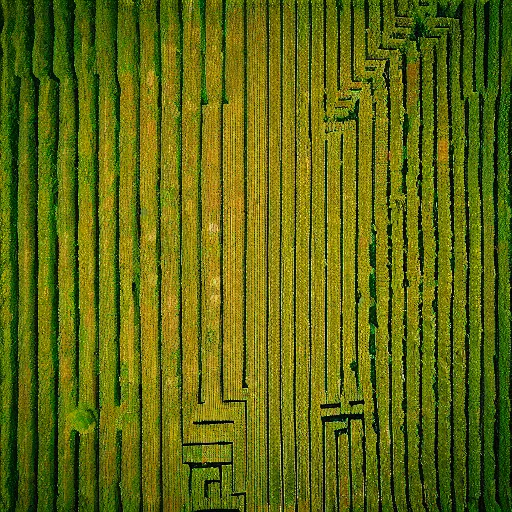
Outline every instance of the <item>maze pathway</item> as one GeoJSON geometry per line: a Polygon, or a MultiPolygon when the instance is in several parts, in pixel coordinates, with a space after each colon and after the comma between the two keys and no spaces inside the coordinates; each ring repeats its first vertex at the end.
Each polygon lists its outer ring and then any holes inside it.
{"type": "Polygon", "coordinates": [[[511,478],[511,296],[512,240],[511,167],[512,1],[498,0],[0,0],[0,510],[167,511],[511,511],[511,478]]]}

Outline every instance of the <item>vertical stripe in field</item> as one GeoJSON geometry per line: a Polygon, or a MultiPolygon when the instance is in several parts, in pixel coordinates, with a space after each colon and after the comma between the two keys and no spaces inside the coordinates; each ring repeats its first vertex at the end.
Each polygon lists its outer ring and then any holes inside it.
{"type": "MultiPolygon", "coordinates": [[[[352,500],[354,509],[362,509],[366,506],[377,507],[375,487],[376,479],[373,430],[371,426],[372,412],[372,392],[370,378],[370,361],[369,338],[370,334],[369,313],[370,291],[369,287],[370,267],[369,255],[372,191],[371,166],[372,162],[371,143],[371,126],[372,116],[370,87],[362,84],[358,100],[358,112],[356,142],[356,196],[355,263],[356,277],[355,288],[356,318],[355,322],[356,364],[355,368],[358,398],[364,401],[363,409],[364,415],[363,420],[350,421],[350,429],[352,484],[352,500]]],[[[355,4],[353,14],[353,23],[354,29],[352,46],[354,71],[357,78],[363,74],[365,47],[365,11],[355,4]]]]}
{"type": "MultiPolygon", "coordinates": [[[[327,268],[326,285],[327,289],[326,300],[326,328],[325,344],[321,351],[317,343],[313,343],[314,360],[323,353],[324,363],[324,386],[327,404],[339,402],[341,387],[341,377],[340,373],[341,361],[340,335],[341,329],[341,216],[342,202],[341,191],[340,132],[332,131],[326,137],[325,143],[327,148],[324,164],[327,170],[325,189],[326,187],[325,225],[321,227],[325,232],[327,268]]],[[[312,136],[318,146],[323,141],[316,129],[327,130],[321,121],[323,116],[332,116],[332,103],[335,98],[338,85],[337,66],[338,47],[337,26],[337,7],[334,0],[327,0],[325,7],[319,2],[313,2],[312,27],[311,26],[313,47],[311,59],[312,107],[322,105],[323,112],[312,110],[312,123],[319,128],[311,128],[312,136]]],[[[322,164],[321,146],[315,153],[315,174],[322,174],[317,166],[322,164]]],[[[313,233],[320,234],[316,225],[313,233]]],[[[312,365],[313,373],[316,369],[316,365],[312,365]]]]}
{"type": "Polygon", "coordinates": [[[295,42],[296,20],[295,3],[287,0],[282,5],[282,105],[282,189],[281,202],[282,206],[281,241],[281,367],[281,438],[282,460],[282,510],[292,510],[297,499],[297,489],[296,470],[297,466],[295,450],[296,436],[294,425],[294,390],[293,383],[295,367],[294,350],[295,331],[294,318],[294,284],[295,268],[294,264],[295,228],[295,116],[295,42]]]}
{"type": "Polygon", "coordinates": [[[266,388],[265,334],[266,330],[266,256],[267,164],[266,160],[267,144],[266,124],[267,120],[267,69],[265,57],[268,53],[266,37],[266,8],[261,2],[245,2],[245,25],[246,35],[250,34],[251,39],[246,41],[246,81],[245,118],[246,160],[245,165],[246,185],[245,189],[247,210],[246,209],[245,290],[245,338],[247,363],[245,375],[248,387],[252,390],[247,404],[249,416],[247,427],[247,444],[251,449],[248,457],[247,484],[257,491],[248,495],[247,505],[249,509],[262,509],[268,501],[264,479],[267,472],[265,450],[266,429],[264,419],[266,388]]]}
{"type": "Polygon", "coordinates": [[[77,83],[73,59],[72,43],[74,39],[74,12],[69,1],[64,0],[54,2],[53,9],[55,38],[53,60],[53,71],[59,83],[58,123],[57,179],[57,220],[58,253],[57,257],[58,273],[58,394],[58,486],[57,509],[71,509],[77,506],[78,484],[75,474],[78,468],[74,467],[78,456],[77,433],[73,431],[68,419],[78,404],[78,359],[79,353],[77,349],[79,313],[78,308],[78,274],[77,227],[78,219],[77,196],[78,192],[77,171],[77,132],[78,122],[77,113],[78,105],[76,99],[77,83]]]}
{"type": "Polygon", "coordinates": [[[78,113],[79,117],[78,136],[78,247],[79,273],[79,346],[78,350],[79,372],[79,407],[73,412],[74,428],[79,435],[78,506],[91,509],[97,509],[99,500],[98,477],[98,385],[97,380],[98,316],[98,219],[97,215],[98,201],[98,87],[94,64],[95,49],[94,44],[94,10],[91,4],[82,1],[75,6],[75,39],[82,42],[75,52],[75,67],[78,84],[78,113]]]}
{"type": "Polygon", "coordinates": [[[222,180],[223,200],[223,318],[223,398],[229,400],[243,400],[245,353],[243,347],[243,289],[244,219],[245,204],[244,199],[244,58],[244,11],[243,2],[232,0],[225,0],[225,30],[224,82],[225,94],[223,112],[223,135],[222,152],[223,172],[222,180]]]}
{"type": "Polygon", "coordinates": [[[19,103],[18,157],[17,220],[18,244],[18,269],[19,281],[18,304],[19,311],[18,328],[18,393],[17,444],[18,500],[16,506],[22,509],[36,508],[37,504],[37,460],[38,448],[37,395],[37,361],[38,339],[37,310],[37,167],[37,109],[38,91],[32,71],[33,32],[28,28],[33,26],[33,3],[20,1],[16,2],[16,24],[13,39],[16,47],[15,72],[20,84],[19,103]]]}
{"type": "Polygon", "coordinates": [[[420,292],[421,280],[420,257],[420,199],[419,195],[421,164],[419,152],[420,119],[420,57],[416,47],[410,51],[404,66],[406,88],[405,95],[406,117],[404,121],[404,136],[406,147],[406,157],[405,184],[406,204],[405,243],[407,300],[406,309],[407,313],[406,324],[407,333],[406,340],[406,369],[407,463],[409,479],[409,502],[412,510],[420,510],[422,505],[419,450],[420,450],[420,362],[421,347],[420,342],[420,292]]]}
{"type": "MultiPolygon", "coordinates": [[[[484,498],[486,506],[490,509],[498,509],[496,480],[497,476],[495,426],[497,411],[496,382],[496,356],[497,340],[496,309],[497,298],[496,291],[496,244],[497,236],[495,219],[496,191],[496,133],[497,97],[499,85],[499,26],[499,1],[493,1],[485,4],[483,22],[485,34],[482,68],[485,89],[483,109],[481,142],[482,152],[482,171],[481,194],[482,198],[483,270],[483,336],[484,340],[483,355],[484,360],[483,371],[484,376],[482,401],[483,405],[483,442],[484,498]]],[[[479,23],[477,30],[477,35],[481,27],[479,23]]]]}
{"type": "MultiPolygon", "coordinates": [[[[200,401],[198,347],[199,331],[199,272],[198,231],[200,227],[198,223],[198,210],[199,204],[198,191],[200,125],[200,95],[201,77],[199,71],[200,62],[199,47],[199,6],[192,3],[183,6],[183,64],[182,143],[182,256],[182,325],[183,347],[182,361],[183,367],[183,421],[186,426],[190,421],[194,405],[200,401]]],[[[183,431],[183,443],[188,441],[187,430],[183,431]]]]}
{"type": "MultiPolygon", "coordinates": [[[[297,49],[295,67],[296,78],[295,119],[295,149],[296,175],[295,196],[296,202],[295,225],[295,277],[294,281],[295,295],[294,309],[295,337],[294,411],[295,421],[297,476],[297,505],[299,511],[310,510],[311,495],[309,467],[311,463],[311,421],[309,412],[311,400],[309,383],[311,378],[311,346],[314,337],[316,343],[322,344],[324,333],[324,312],[325,302],[324,269],[321,265],[325,260],[324,227],[324,182],[323,161],[319,161],[318,172],[312,173],[312,151],[319,151],[323,155],[323,144],[316,144],[313,149],[310,135],[310,125],[313,115],[310,101],[311,89],[310,70],[311,49],[310,28],[311,22],[308,2],[298,2],[296,8],[296,45],[297,49]],[[309,302],[313,300],[324,307],[311,307],[309,302]],[[315,204],[314,213],[311,204],[315,204]],[[314,175],[316,180],[312,181],[314,175]]],[[[315,120],[321,112],[315,108],[315,120]]]]}
{"type": "Polygon", "coordinates": [[[240,493],[245,486],[247,466],[247,404],[245,399],[247,395],[246,374],[246,353],[244,337],[244,253],[246,234],[244,230],[246,205],[245,200],[245,182],[244,159],[245,152],[244,99],[245,62],[244,51],[245,34],[244,29],[244,2],[226,0],[223,4],[223,70],[222,125],[221,228],[221,264],[222,268],[221,283],[222,318],[221,329],[221,393],[225,408],[228,404],[235,417],[234,432],[234,489],[240,493]]]}
{"type": "Polygon", "coordinates": [[[392,493],[390,479],[385,475],[391,475],[391,446],[390,387],[389,369],[390,365],[389,309],[388,296],[390,284],[389,274],[388,205],[387,195],[389,166],[389,127],[388,118],[389,114],[387,84],[383,80],[378,83],[374,94],[375,100],[376,131],[375,146],[375,226],[376,250],[375,261],[376,283],[376,316],[377,326],[375,335],[376,357],[376,370],[377,406],[379,425],[379,447],[381,482],[381,501],[383,510],[392,507],[392,493]]]}
{"type": "Polygon", "coordinates": [[[120,388],[116,443],[120,436],[121,446],[117,445],[116,459],[120,462],[120,488],[122,509],[138,510],[142,502],[141,487],[142,452],[141,435],[141,368],[140,307],[139,292],[140,288],[139,207],[140,203],[139,184],[139,129],[140,125],[139,88],[139,27],[138,12],[134,4],[119,2],[117,13],[117,74],[119,110],[118,182],[118,228],[119,310],[119,364],[118,384],[120,388]]]}
{"type": "Polygon", "coordinates": [[[373,177],[373,143],[372,136],[373,124],[372,93],[370,87],[363,87],[360,99],[361,118],[360,129],[359,156],[358,203],[362,206],[358,211],[358,288],[359,296],[358,329],[359,342],[358,367],[360,374],[361,394],[364,401],[364,421],[362,421],[361,446],[363,459],[362,474],[364,478],[364,502],[369,510],[378,508],[378,493],[377,441],[373,395],[375,385],[372,381],[372,359],[375,353],[375,347],[371,345],[371,330],[373,329],[371,315],[372,302],[371,289],[372,278],[371,253],[370,255],[373,234],[372,221],[373,177]]]}
{"type": "MultiPolygon", "coordinates": [[[[357,376],[356,307],[356,278],[355,274],[356,242],[356,222],[357,216],[356,193],[357,188],[356,181],[357,172],[356,153],[357,128],[355,118],[345,122],[343,126],[343,134],[342,163],[343,167],[342,186],[343,201],[342,208],[342,280],[342,355],[342,376],[343,382],[341,402],[344,406],[351,400],[357,400],[357,376]]],[[[340,46],[341,60],[339,66],[341,92],[348,91],[350,85],[353,35],[352,24],[352,13],[348,10],[342,10],[340,16],[341,20],[339,27],[349,31],[351,37],[340,37],[340,46]]],[[[356,110],[360,107],[357,99],[353,99],[354,103],[352,108],[356,110]]]]}
{"type": "Polygon", "coordinates": [[[18,303],[18,234],[17,230],[18,162],[17,148],[18,142],[19,88],[15,73],[16,44],[13,37],[16,27],[16,5],[9,1],[3,1],[1,5],[3,20],[1,39],[2,68],[0,90],[0,105],[1,113],[0,136],[1,151],[0,156],[1,169],[0,186],[0,346],[0,385],[1,405],[0,454],[0,506],[6,510],[15,506],[18,483],[16,475],[17,467],[17,416],[18,394],[18,303]]]}
{"type": "Polygon", "coordinates": [[[99,445],[100,510],[120,508],[120,484],[117,468],[118,451],[117,416],[120,398],[119,387],[119,311],[118,222],[119,164],[118,141],[119,128],[118,123],[118,107],[119,95],[116,69],[117,47],[116,43],[117,21],[117,11],[115,3],[98,0],[96,4],[96,66],[99,84],[98,91],[98,177],[99,253],[99,355],[99,434],[101,441],[99,445]]]}
{"type": "Polygon", "coordinates": [[[479,149],[478,144],[480,99],[474,95],[467,99],[467,121],[469,130],[468,147],[468,172],[467,170],[469,219],[468,229],[469,233],[469,325],[469,356],[468,379],[469,392],[468,399],[469,432],[469,460],[468,505],[477,509],[480,497],[481,487],[480,481],[482,444],[480,434],[480,403],[481,355],[481,331],[482,327],[481,306],[482,261],[481,256],[481,201],[479,189],[479,149]]]}
{"type": "Polygon", "coordinates": [[[199,234],[200,230],[198,210],[200,206],[198,193],[199,189],[200,166],[199,154],[201,119],[200,113],[201,105],[200,40],[200,16],[199,5],[191,2],[183,6],[183,56],[182,137],[182,197],[181,210],[182,246],[181,250],[182,310],[182,342],[183,392],[182,396],[183,426],[183,443],[192,441],[190,426],[196,405],[200,400],[199,348],[198,341],[201,335],[199,314],[200,273],[199,234]]]}
{"type": "Polygon", "coordinates": [[[466,393],[467,351],[467,328],[468,324],[466,291],[468,282],[468,268],[466,234],[466,196],[467,192],[465,174],[465,142],[464,137],[466,126],[462,96],[463,90],[463,71],[460,67],[463,51],[462,44],[463,34],[459,27],[453,24],[453,33],[449,40],[448,52],[449,66],[450,94],[448,99],[451,110],[451,127],[450,140],[453,147],[450,164],[452,171],[451,189],[452,197],[453,257],[452,354],[452,372],[450,377],[452,398],[452,409],[451,414],[453,433],[452,450],[453,480],[454,494],[452,498],[456,509],[464,506],[467,498],[467,481],[466,466],[468,457],[466,443],[466,420],[466,409],[467,397],[466,393]]]}
{"type": "Polygon", "coordinates": [[[497,148],[495,152],[497,187],[497,213],[497,279],[498,301],[496,306],[498,310],[498,397],[498,459],[497,480],[499,505],[503,509],[512,507],[512,497],[509,483],[511,478],[511,436],[509,435],[511,423],[510,369],[511,361],[511,286],[510,267],[512,246],[511,231],[511,188],[510,128],[511,95],[512,77],[511,49],[512,5],[507,2],[500,2],[501,13],[500,24],[500,45],[501,52],[499,101],[497,105],[497,148]]]}
{"type": "MultiPolygon", "coordinates": [[[[462,25],[460,33],[461,44],[459,61],[461,78],[460,85],[464,100],[460,116],[464,119],[464,130],[462,135],[464,139],[464,168],[463,172],[464,188],[464,201],[465,205],[464,212],[465,221],[463,226],[464,232],[466,269],[465,294],[465,328],[464,332],[465,366],[464,378],[465,382],[465,401],[464,408],[466,421],[464,426],[465,430],[466,452],[465,464],[466,468],[465,475],[466,485],[465,500],[469,499],[470,484],[469,479],[469,468],[471,453],[468,442],[470,434],[469,429],[469,370],[470,352],[469,348],[470,332],[470,301],[469,294],[471,273],[469,255],[470,248],[469,237],[469,209],[468,192],[469,144],[468,135],[469,131],[468,102],[467,97],[472,89],[473,81],[473,63],[471,53],[473,49],[473,32],[470,3],[463,4],[461,16],[462,25]]],[[[458,237],[455,233],[455,251],[457,251],[458,237]]],[[[454,371],[455,377],[458,365],[455,362],[454,371]]],[[[456,180],[456,172],[454,172],[454,180],[456,180]]]]}
{"type": "Polygon", "coordinates": [[[160,323],[160,257],[160,209],[160,106],[161,105],[159,27],[157,20],[157,0],[149,0],[141,2],[139,19],[140,41],[140,136],[139,143],[140,165],[140,300],[142,387],[142,491],[145,506],[152,511],[160,507],[161,496],[161,444],[160,323]]]}
{"type": "Polygon", "coordinates": [[[273,1],[268,4],[268,85],[268,124],[267,128],[268,142],[268,201],[267,236],[268,280],[267,293],[268,299],[267,330],[267,413],[267,457],[268,463],[267,484],[269,511],[279,511],[281,503],[281,469],[280,430],[281,426],[280,409],[280,348],[281,318],[280,307],[281,205],[280,201],[281,193],[281,101],[281,2],[273,1]]]}
{"type": "Polygon", "coordinates": [[[57,492],[57,373],[58,369],[57,354],[57,300],[58,296],[57,281],[57,249],[56,216],[57,185],[56,166],[58,123],[58,85],[53,74],[53,23],[47,23],[48,19],[52,20],[52,2],[36,1],[34,5],[34,30],[33,71],[35,78],[39,80],[38,94],[37,131],[37,182],[38,186],[37,207],[37,255],[38,267],[37,322],[38,330],[37,343],[38,404],[37,413],[38,445],[38,502],[38,510],[53,510],[56,504],[57,492]]]}
{"type": "Polygon", "coordinates": [[[450,317],[452,294],[452,266],[453,257],[452,250],[450,180],[451,181],[449,155],[450,150],[449,131],[449,99],[447,59],[447,39],[443,36],[436,47],[434,75],[437,89],[433,91],[435,104],[434,165],[437,178],[437,198],[435,202],[437,209],[437,242],[438,246],[437,295],[438,321],[437,334],[437,380],[439,405],[438,410],[437,439],[438,461],[439,497],[441,508],[444,510],[451,507],[451,462],[450,445],[451,437],[450,406],[452,399],[450,385],[451,370],[450,317]]]}
{"type": "MultiPolygon", "coordinates": [[[[337,273],[332,287],[337,291],[338,302],[329,309],[328,266],[334,253],[339,254],[339,232],[330,240],[326,223],[329,214],[326,187],[330,184],[339,202],[339,136],[327,141],[323,122],[325,114],[324,98],[326,81],[325,58],[325,23],[323,2],[308,2],[300,12],[299,41],[302,49],[299,53],[298,114],[299,172],[298,206],[299,232],[298,272],[297,276],[300,284],[298,327],[299,339],[299,369],[302,383],[297,392],[302,399],[304,409],[309,408],[306,417],[299,415],[301,447],[299,458],[309,457],[309,475],[301,468],[302,488],[308,485],[307,494],[308,503],[302,505],[302,509],[315,510],[315,504],[323,501],[324,474],[323,465],[324,446],[322,412],[321,405],[329,401],[339,402],[340,379],[339,374],[339,273],[340,265],[337,259],[337,273]],[[325,320],[336,316],[333,326],[338,325],[337,332],[329,331],[325,320]],[[326,151],[326,142],[334,149],[334,161],[328,162],[326,151]],[[332,365],[326,365],[326,347],[331,348],[332,365]],[[330,177],[334,178],[338,187],[329,181],[330,177]],[[327,252],[331,240],[331,253],[327,252]],[[307,438],[304,431],[308,427],[307,438]]],[[[332,447],[334,439],[328,439],[328,444],[332,447]]],[[[336,212],[339,225],[339,205],[336,212]]]]}
{"type": "Polygon", "coordinates": [[[433,137],[434,132],[433,67],[433,50],[429,41],[422,41],[421,46],[422,56],[420,61],[421,93],[421,112],[422,126],[420,143],[421,147],[422,175],[422,195],[421,210],[423,247],[422,276],[423,280],[422,295],[422,358],[421,385],[422,389],[421,424],[422,439],[421,444],[421,463],[423,478],[423,502],[424,506],[435,509],[437,505],[436,493],[435,442],[436,422],[434,385],[435,381],[435,343],[436,319],[434,307],[435,285],[435,262],[436,256],[434,206],[435,197],[433,163],[434,154],[433,137]]]}
{"type": "Polygon", "coordinates": [[[182,360],[180,313],[180,253],[181,205],[180,194],[182,153],[181,152],[181,117],[182,83],[182,23],[180,10],[183,4],[169,0],[160,2],[161,46],[162,70],[161,80],[162,94],[161,129],[161,178],[160,187],[161,209],[161,263],[162,267],[161,298],[162,332],[161,364],[162,380],[162,476],[163,510],[181,510],[185,503],[186,496],[183,490],[187,481],[186,468],[182,463],[182,420],[181,416],[182,360]]]}
{"type": "Polygon", "coordinates": [[[403,186],[403,137],[402,132],[403,128],[401,107],[403,100],[403,89],[404,85],[400,79],[399,59],[390,59],[389,73],[390,85],[390,144],[389,148],[390,172],[389,194],[391,249],[391,294],[390,301],[391,309],[390,313],[391,329],[391,402],[392,424],[392,459],[393,467],[392,484],[396,506],[401,510],[406,508],[406,478],[404,422],[405,418],[403,409],[404,352],[403,342],[404,338],[405,299],[404,286],[404,242],[403,231],[405,200],[403,186]]]}
{"type": "Polygon", "coordinates": [[[222,71],[221,53],[222,49],[222,2],[211,3],[205,7],[205,30],[208,37],[204,51],[206,82],[203,88],[201,147],[201,189],[202,193],[201,202],[202,233],[201,238],[202,294],[201,315],[203,319],[202,340],[202,363],[205,370],[202,385],[202,398],[205,403],[204,408],[212,418],[216,418],[220,412],[221,393],[220,352],[220,230],[221,195],[220,169],[221,161],[221,117],[222,71]]]}

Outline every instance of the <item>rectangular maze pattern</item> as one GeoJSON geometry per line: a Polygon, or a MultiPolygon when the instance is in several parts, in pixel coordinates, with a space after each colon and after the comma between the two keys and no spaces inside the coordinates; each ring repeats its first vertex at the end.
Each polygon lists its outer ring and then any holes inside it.
{"type": "Polygon", "coordinates": [[[511,510],[511,321],[512,1],[496,0],[1,0],[0,175],[0,510],[171,511],[442,511],[511,510]]]}

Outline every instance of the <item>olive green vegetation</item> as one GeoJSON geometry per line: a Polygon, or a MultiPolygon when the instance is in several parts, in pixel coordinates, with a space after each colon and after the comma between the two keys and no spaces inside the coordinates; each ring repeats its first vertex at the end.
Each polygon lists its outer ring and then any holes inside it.
{"type": "Polygon", "coordinates": [[[512,3],[506,0],[199,0],[2,0],[0,20],[0,510],[323,511],[512,510],[511,285],[512,240],[511,167],[512,3]]]}

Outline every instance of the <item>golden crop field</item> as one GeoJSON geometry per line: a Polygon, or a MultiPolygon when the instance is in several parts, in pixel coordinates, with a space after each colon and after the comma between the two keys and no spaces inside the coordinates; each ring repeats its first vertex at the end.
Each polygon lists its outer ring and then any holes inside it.
{"type": "Polygon", "coordinates": [[[0,0],[0,511],[247,511],[374,512],[512,510],[511,324],[512,0],[0,0]]]}

